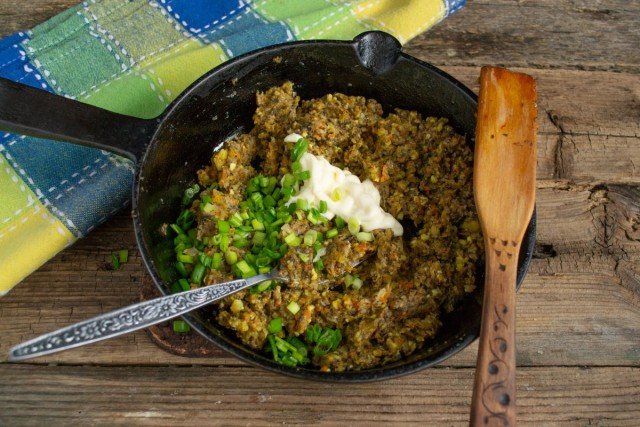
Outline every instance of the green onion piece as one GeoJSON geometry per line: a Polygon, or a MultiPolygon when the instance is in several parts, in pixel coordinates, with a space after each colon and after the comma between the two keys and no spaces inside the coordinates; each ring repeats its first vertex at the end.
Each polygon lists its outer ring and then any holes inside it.
{"type": "Polygon", "coordinates": [[[191,289],[189,282],[185,279],[184,278],[178,280],[178,283],[183,291],[187,291],[191,289]]]}
{"type": "Polygon", "coordinates": [[[350,217],[348,221],[348,228],[350,232],[352,235],[356,235],[360,230],[360,223],[358,219],[354,217],[350,217]]]}
{"type": "Polygon", "coordinates": [[[345,275],[343,280],[346,287],[350,287],[353,283],[354,277],[350,274],[346,274],[348,275],[345,275]]]}
{"type": "Polygon", "coordinates": [[[193,229],[188,230],[187,234],[191,241],[196,241],[197,239],[197,229],[193,228],[193,229]]]}
{"type": "Polygon", "coordinates": [[[227,251],[229,247],[230,239],[229,235],[225,234],[226,235],[222,235],[219,246],[221,251],[225,252],[227,251]]]}
{"type": "Polygon", "coordinates": [[[303,240],[294,233],[290,233],[290,234],[286,236],[284,240],[287,245],[291,247],[296,247],[300,245],[302,241],[303,240]]]}
{"type": "Polygon", "coordinates": [[[282,191],[281,192],[282,198],[281,200],[287,201],[293,194],[294,193],[294,189],[291,187],[283,187],[282,191]]]}
{"type": "Polygon", "coordinates": [[[310,259],[309,255],[303,253],[299,253],[298,256],[304,263],[308,263],[310,259]]]}
{"type": "Polygon", "coordinates": [[[297,209],[301,209],[301,210],[305,211],[309,210],[309,204],[308,200],[303,199],[299,199],[297,200],[296,201],[296,205],[297,209]]]}
{"type": "Polygon", "coordinates": [[[225,260],[228,265],[232,265],[236,263],[238,260],[238,254],[235,252],[231,250],[227,250],[225,253],[225,260]]]}
{"type": "Polygon", "coordinates": [[[171,224],[170,226],[176,233],[176,234],[180,235],[184,235],[185,234],[181,227],[180,227],[176,224],[171,224]]]}
{"type": "Polygon", "coordinates": [[[259,220],[257,219],[253,219],[251,223],[254,230],[256,230],[263,231],[265,228],[264,224],[259,220]]]}
{"type": "Polygon", "coordinates": [[[355,277],[352,282],[351,287],[356,290],[360,289],[361,288],[363,283],[361,279],[359,277],[355,277]]]}
{"type": "Polygon", "coordinates": [[[120,266],[120,263],[118,258],[115,254],[111,254],[111,256],[112,266],[114,270],[118,270],[120,266]]]}
{"type": "Polygon", "coordinates": [[[320,241],[320,236],[323,234],[319,233],[318,235],[319,239],[313,245],[314,251],[317,253],[323,246],[321,242],[320,241]]]}
{"type": "Polygon", "coordinates": [[[206,267],[211,267],[212,258],[207,255],[204,253],[199,253],[198,256],[198,261],[206,267]]]}
{"type": "Polygon", "coordinates": [[[175,265],[175,267],[178,272],[182,277],[186,277],[188,276],[188,272],[186,270],[185,265],[181,262],[176,262],[175,265]]]}
{"type": "Polygon", "coordinates": [[[249,212],[248,212],[245,210],[240,213],[240,217],[241,216],[243,220],[248,220],[250,217],[249,212]]]}
{"type": "Polygon", "coordinates": [[[173,323],[173,331],[177,333],[186,333],[190,331],[190,327],[185,321],[181,320],[174,320],[173,323]]]}
{"type": "Polygon", "coordinates": [[[222,266],[222,253],[218,252],[217,252],[213,254],[212,259],[211,268],[214,269],[219,270],[222,266]]]}
{"type": "Polygon", "coordinates": [[[265,176],[260,176],[259,182],[261,187],[267,187],[269,184],[269,178],[265,176]]]}
{"type": "Polygon", "coordinates": [[[270,333],[275,334],[282,332],[282,317],[276,317],[275,319],[271,319],[271,320],[267,326],[267,329],[270,333]]]}
{"type": "Polygon", "coordinates": [[[328,205],[326,201],[325,200],[321,200],[319,204],[319,205],[318,209],[320,213],[326,213],[328,209],[328,205]]]}
{"type": "Polygon", "coordinates": [[[222,234],[228,233],[230,230],[230,225],[228,221],[220,220],[218,220],[217,223],[218,228],[218,232],[222,234]]]}
{"type": "Polygon", "coordinates": [[[270,266],[271,262],[271,258],[267,256],[258,256],[256,259],[255,264],[259,267],[266,267],[270,266]]]}
{"type": "Polygon", "coordinates": [[[195,261],[193,256],[181,253],[177,254],[177,261],[187,264],[193,264],[195,261]]]}
{"type": "Polygon", "coordinates": [[[207,194],[206,194],[201,197],[201,204],[205,204],[210,203],[212,202],[212,198],[211,195],[207,194]]]}
{"type": "Polygon", "coordinates": [[[182,204],[186,206],[190,204],[193,199],[197,194],[200,190],[200,186],[196,183],[195,184],[185,190],[182,200],[182,204]]]}
{"type": "Polygon", "coordinates": [[[338,235],[338,231],[336,228],[332,228],[326,232],[326,237],[328,238],[332,238],[337,236],[338,235]]]}
{"type": "MultiPolygon", "coordinates": [[[[275,189],[271,194],[271,198],[276,202],[280,199],[281,193],[281,189],[279,188],[275,188],[275,189]]],[[[265,202],[266,204],[266,201],[265,202]]],[[[275,204],[274,205],[275,207],[275,204]]]]}
{"type": "Polygon", "coordinates": [[[271,195],[267,195],[263,200],[263,203],[266,208],[271,208],[276,206],[276,201],[271,195]]]}
{"type": "Polygon", "coordinates": [[[201,204],[201,210],[206,213],[212,213],[215,208],[215,206],[211,203],[204,203],[206,204],[201,204]]]}
{"type": "Polygon", "coordinates": [[[118,257],[121,264],[127,263],[128,261],[128,254],[129,256],[128,250],[124,249],[118,252],[118,257]]]}
{"type": "Polygon", "coordinates": [[[262,196],[260,193],[256,192],[256,193],[251,194],[250,199],[256,207],[261,206],[262,204],[262,196]]]}
{"type": "Polygon", "coordinates": [[[297,172],[294,176],[295,176],[296,180],[300,181],[304,181],[310,179],[311,175],[310,171],[306,170],[306,171],[297,172]]]}
{"type": "Polygon", "coordinates": [[[283,177],[282,181],[282,185],[283,189],[290,188],[294,186],[296,181],[294,176],[291,174],[285,174],[283,177]]]}
{"type": "Polygon", "coordinates": [[[254,245],[259,246],[263,245],[264,242],[266,238],[266,233],[258,231],[256,232],[255,232],[253,237],[252,242],[254,245]]]}
{"type": "Polygon", "coordinates": [[[302,166],[300,162],[298,161],[296,161],[292,163],[291,168],[294,176],[295,178],[295,174],[301,172],[302,170],[302,166]]]}
{"type": "MultiPolygon", "coordinates": [[[[230,226],[235,227],[237,227],[242,226],[243,220],[242,216],[237,212],[233,214],[229,220],[229,222],[230,226]]],[[[258,193],[253,193],[256,194],[258,193]]]]}
{"type": "Polygon", "coordinates": [[[171,287],[171,293],[177,293],[182,292],[182,288],[181,288],[179,283],[177,281],[173,283],[171,287]]]}
{"type": "Polygon", "coordinates": [[[303,240],[305,245],[307,246],[311,246],[315,243],[317,239],[318,233],[316,230],[308,230],[305,234],[303,240]]]}
{"type": "Polygon", "coordinates": [[[296,162],[299,161],[303,154],[307,151],[309,143],[309,141],[308,140],[304,138],[300,138],[295,144],[292,150],[291,154],[291,158],[292,162],[296,162]]]}
{"type": "Polygon", "coordinates": [[[222,234],[217,234],[211,239],[211,243],[214,245],[219,246],[221,242],[222,238],[222,234]]]}
{"type": "Polygon", "coordinates": [[[205,271],[205,267],[202,263],[197,263],[194,268],[193,270],[190,278],[192,283],[201,284],[204,277],[205,271]]]}
{"type": "Polygon", "coordinates": [[[279,353],[276,345],[274,335],[270,335],[266,338],[268,338],[269,345],[273,355],[274,360],[277,362],[279,361],[279,353]]]}
{"type": "Polygon", "coordinates": [[[258,273],[262,274],[267,273],[271,271],[270,267],[259,267],[258,269],[258,273]]]}
{"type": "Polygon", "coordinates": [[[246,247],[249,243],[247,239],[243,238],[233,239],[233,246],[240,248],[246,247]]]}
{"type": "Polygon", "coordinates": [[[260,292],[264,291],[268,289],[272,286],[274,282],[270,280],[268,281],[266,281],[256,286],[257,288],[260,292]]]}
{"type": "Polygon", "coordinates": [[[313,350],[315,355],[320,356],[325,354],[336,349],[341,341],[342,337],[340,330],[336,329],[334,330],[326,328],[328,329],[323,330],[316,342],[317,343],[313,350]]]}
{"type": "Polygon", "coordinates": [[[320,258],[318,261],[314,262],[314,267],[317,272],[322,272],[320,271],[324,270],[324,264],[322,260],[320,258]]]}
{"type": "Polygon", "coordinates": [[[176,221],[176,224],[180,226],[180,227],[184,229],[190,227],[193,221],[194,217],[193,212],[187,209],[188,210],[183,210],[178,217],[176,221]]]}
{"type": "Polygon", "coordinates": [[[369,232],[358,232],[356,235],[356,239],[361,242],[372,242],[374,239],[373,233],[369,232]]]}
{"type": "Polygon", "coordinates": [[[312,343],[316,343],[320,337],[322,332],[322,328],[317,324],[313,325],[308,326],[305,332],[306,337],[307,341],[312,343]]]}
{"type": "Polygon", "coordinates": [[[287,306],[288,311],[289,311],[294,315],[298,313],[300,309],[300,307],[298,303],[294,301],[291,301],[287,306]]]}
{"type": "Polygon", "coordinates": [[[233,266],[235,273],[242,278],[247,278],[256,275],[256,271],[244,260],[242,260],[238,262],[233,266]]]}

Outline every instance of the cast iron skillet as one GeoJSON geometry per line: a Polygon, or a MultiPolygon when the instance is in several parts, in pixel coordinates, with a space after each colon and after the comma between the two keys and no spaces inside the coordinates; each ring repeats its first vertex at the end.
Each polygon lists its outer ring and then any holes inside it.
{"type": "MultiPolygon", "coordinates": [[[[397,107],[448,118],[456,131],[467,136],[468,144],[473,147],[477,98],[469,89],[441,70],[401,52],[399,41],[384,32],[366,32],[351,41],[303,41],[269,47],[240,56],[208,72],[180,95],[159,118],[147,120],[117,114],[5,80],[0,78],[0,128],[13,132],[105,149],[127,157],[137,163],[132,202],[134,227],[140,252],[147,268],[160,291],[166,295],[175,277],[172,269],[173,243],[159,234],[161,224],[173,222],[180,209],[180,202],[184,189],[194,181],[197,170],[209,162],[213,151],[232,135],[251,129],[256,93],[289,80],[295,83],[295,90],[304,99],[315,98],[334,91],[377,99],[387,112],[397,107]]],[[[373,369],[340,373],[326,373],[303,367],[292,368],[278,365],[265,354],[251,350],[241,344],[232,333],[209,322],[211,310],[190,313],[185,319],[194,329],[217,345],[247,362],[274,371],[307,379],[354,382],[385,379],[417,371],[440,362],[466,347],[479,335],[484,267],[479,265],[476,292],[465,299],[454,312],[443,316],[443,329],[422,349],[400,361],[373,369]]],[[[523,280],[533,252],[536,219],[535,212],[525,235],[518,263],[518,286],[523,280]]]]}

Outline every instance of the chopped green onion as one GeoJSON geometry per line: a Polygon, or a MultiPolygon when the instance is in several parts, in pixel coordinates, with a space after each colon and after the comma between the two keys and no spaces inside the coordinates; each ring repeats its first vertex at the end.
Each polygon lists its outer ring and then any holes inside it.
{"type": "Polygon", "coordinates": [[[264,196],[263,203],[266,208],[271,208],[276,206],[276,199],[270,195],[264,196]]]}
{"type": "Polygon", "coordinates": [[[253,237],[252,242],[254,245],[259,246],[263,244],[266,238],[266,233],[258,231],[256,232],[255,232],[253,237]]]}
{"type": "Polygon", "coordinates": [[[193,212],[187,209],[188,210],[183,210],[176,220],[176,224],[180,226],[183,229],[188,228],[192,225],[194,217],[193,212]]]}
{"type": "Polygon", "coordinates": [[[229,235],[225,234],[226,235],[222,235],[219,246],[221,251],[225,252],[228,250],[230,242],[230,238],[229,235]]]}
{"type": "Polygon", "coordinates": [[[282,187],[285,188],[290,188],[294,186],[296,181],[294,176],[291,174],[286,174],[283,176],[282,183],[282,187]]]}
{"type": "Polygon", "coordinates": [[[191,289],[189,282],[185,279],[184,278],[178,280],[178,283],[183,291],[187,291],[191,289]]]}
{"type": "Polygon", "coordinates": [[[303,253],[299,253],[298,256],[304,263],[308,263],[310,259],[309,255],[303,253]]]}
{"type": "Polygon", "coordinates": [[[262,274],[267,273],[271,271],[270,267],[259,267],[258,269],[258,273],[262,274]]]}
{"type": "Polygon", "coordinates": [[[321,200],[319,203],[319,205],[318,209],[320,213],[324,213],[327,212],[328,208],[328,205],[326,201],[325,200],[321,200]]]}
{"type": "Polygon", "coordinates": [[[185,321],[181,320],[174,320],[173,323],[173,331],[177,333],[186,333],[190,331],[190,327],[185,321]]]}
{"type": "Polygon", "coordinates": [[[358,219],[354,217],[350,217],[348,221],[348,228],[350,232],[352,235],[356,235],[360,230],[360,223],[358,219]]]}
{"type": "Polygon", "coordinates": [[[263,223],[259,220],[257,219],[253,219],[251,223],[254,230],[259,230],[261,231],[265,229],[265,227],[263,223]]]}
{"type": "Polygon", "coordinates": [[[308,140],[304,138],[300,138],[296,143],[293,148],[291,154],[291,158],[292,162],[296,162],[299,161],[303,154],[307,151],[309,143],[309,141],[308,140]]]}
{"type": "Polygon", "coordinates": [[[247,239],[243,238],[238,238],[233,240],[233,246],[240,248],[246,247],[248,244],[249,243],[247,239]]]}
{"type": "Polygon", "coordinates": [[[297,200],[296,201],[296,205],[297,209],[301,209],[301,210],[305,211],[309,210],[309,204],[308,200],[304,199],[299,199],[297,200]]]}
{"type": "Polygon", "coordinates": [[[225,253],[225,260],[228,265],[232,265],[236,263],[238,260],[238,254],[235,252],[231,250],[227,250],[225,253]]]}
{"type": "Polygon", "coordinates": [[[238,262],[233,266],[235,273],[242,278],[246,278],[251,277],[256,275],[256,271],[244,260],[242,260],[238,262]]]}
{"type": "Polygon", "coordinates": [[[180,227],[176,224],[171,224],[170,226],[176,233],[176,234],[180,235],[184,235],[185,234],[181,227],[180,227]]]}
{"type": "MultiPolygon", "coordinates": [[[[302,166],[300,162],[298,161],[296,161],[292,163],[291,168],[294,175],[295,178],[295,174],[302,171],[302,166]]],[[[298,180],[297,177],[296,180],[298,180]]]]}
{"type": "Polygon", "coordinates": [[[211,268],[214,269],[219,270],[222,266],[222,253],[218,252],[217,252],[213,254],[212,259],[211,268]]]}
{"type": "Polygon", "coordinates": [[[317,272],[322,272],[320,271],[324,270],[324,264],[322,260],[320,258],[318,261],[314,262],[314,267],[317,272]]]}
{"type": "Polygon", "coordinates": [[[284,240],[287,245],[291,247],[296,247],[300,245],[302,241],[303,240],[294,233],[290,233],[290,234],[286,236],[284,240]]]}
{"type": "Polygon", "coordinates": [[[183,263],[178,261],[175,264],[176,269],[181,276],[186,277],[188,276],[185,266],[183,263]]]}
{"type": "Polygon", "coordinates": [[[206,213],[212,213],[215,208],[215,206],[211,203],[204,203],[206,204],[201,204],[201,210],[206,213]]]}
{"type": "Polygon", "coordinates": [[[212,198],[211,195],[207,194],[206,194],[201,197],[201,204],[205,204],[210,203],[212,202],[212,198]]]}
{"type": "Polygon", "coordinates": [[[193,270],[190,278],[192,283],[201,284],[204,277],[205,271],[205,267],[202,263],[197,263],[194,268],[193,270]]]}
{"type": "Polygon", "coordinates": [[[363,283],[361,279],[359,277],[355,277],[352,282],[351,287],[356,290],[360,289],[361,288],[363,283]]]}
{"type": "Polygon", "coordinates": [[[270,321],[267,328],[270,333],[274,334],[278,333],[282,331],[282,325],[283,323],[282,318],[278,317],[279,318],[275,318],[270,321]]]}
{"type": "MultiPolygon", "coordinates": [[[[243,222],[243,219],[241,215],[237,212],[233,214],[229,220],[229,222],[230,226],[237,227],[241,226],[243,222]]],[[[256,194],[258,193],[253,193],[256,194]]]]}
{"type": "Polygon", "coordinates": [[[199,253],[201,254],[198,254],[198,261],[206,267],[211,267],[212,260],[213,259],[204,253],[199,253]]]}
{"type": "Polygon", "coordinates": [[[195,184],[185,190],[182,200],[182,204],[186,206],[190,204],[193,199],[198,193],[200,191],[200,187],[196,182],[195,184]]]}
{"type": "Polygon", "coordinates": [[[334,221],[336,226],[339,230],[343,228],[346,224],[346,222],[340,217],[336,217],[334,221]]]}
{"type": "Polygon", "coordinates": [[[118,252],[118,257],[120,264],[123,264],[128,262],[128,250],[124,249],[118,252]]]}
{"type": "Polygon", "coordinates": [[[304,171],[298,172],[294,175],[297,181],[304,181],[310,179],[311,175],[310,171],[306,170],[304,171]]]}
{"type": "Polygon", "coordinates": [[[265,267],[270,266],[271,262],[271,258],[265,255],[266,256],[258,256],[256,259],[255,264],[259,267],[265,267]]]}
{"type": "Polygon", "coordinates": [[[345,286],[345,287],[349,287],[352,285],[354,278],[351,274],[346,274],[343,279],[345,286]]]}
{"type": "Polygon", "coordinates": [[[373,233],[369,232],[358,232],[356,235],[356,239],[361,242],[372,242],[374,239],[373,233]]]}
{"type": "Polygon", "coordinates": [[[305,234],[303,240],[305,245],[310,246],[311,246],[315,243],[317,239],[318,233],[316,230],[308,230],[305,234]]]}
{"type": "Polygon", "coordinates": [[[177,254],[177,261],[187,264],[193,264],[195,261],[193,256],[181,253],[177,254]]]}
{"type": "Polygon", "coordinates": [[[115,254],[111,254],[111,256],[112,266],[114,270],[118,270],[120,266],[120,263],[118,258],[115,254]]]}
{"type": "Polygon", "coordinates": [[[228,233],[230,230],[230,225],[228,221],[220,220],[218,220],[217,223],[218,228],[218,232],[222,234],[228,233]]]}
{"type": "Polygon", "coordinates": [[[326,232],[326,236],[328,239],[331,238],[335,237],[338,235],[338,231],[336,228],[332,228],[326,232]]]}
{"type": "Polygon", "coordinates": [[[294,315],[298,313],[300,309],[300,307],[298,303],[294,301],[291,301],[287,306],[288,311],[289,311],[294,315]]]}

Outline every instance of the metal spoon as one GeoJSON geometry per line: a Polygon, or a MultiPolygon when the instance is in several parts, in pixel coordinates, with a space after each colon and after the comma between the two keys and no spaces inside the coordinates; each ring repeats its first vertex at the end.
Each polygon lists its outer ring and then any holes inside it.
{"type": "MultiPolygon", "coordinates": [[[[66,350],[119,336],[163,322],[180,316],[230,295],[263,282],[271,280],[287,283],[291,281],[289,277],[275,268],[269,272],[248,278],[215,284],[130,305],[57,330],[40,336],[10,348],[8,361],[20,361],[66,350]]],[[[365,254],[353,262],[350,267],[354,268],[370,258],[376,251],[372,251],[365,254]]],[[[325,279],[318,283],[323,284],[329,281],[325,279]]]]}
{"type": "Polygon", "coordinates": [[[103,314],[40,336],[11,348],[9,352],[8,361],[20,361],[62,351],[111,338],[151,326],[180,316],[237,292],[268,280],[275,280],[283,282],[289,282],[288,278],[280,274],[276,268],[272,271],[249,278],[214,284],[207,286],[138,303],[103,314]]]}

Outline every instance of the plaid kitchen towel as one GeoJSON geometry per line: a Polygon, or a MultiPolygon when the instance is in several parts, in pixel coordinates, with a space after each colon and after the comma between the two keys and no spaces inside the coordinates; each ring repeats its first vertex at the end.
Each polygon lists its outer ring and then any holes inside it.
{"type": "MultiPolygon", "coordinates": [[[[0,76],[110,110],[143,118],[156,117],[182,91],[204,73],[232,57],[271,44],[303,39],[350,39],[362,32],[376,29],[391,33],[404,43],[463,6],[465,0],[167,0],[90,0],[68,10],[29,31],[17,33],[0,41],[0,76]]],[[[134,170],[131,162],[105,151],[7,133],[0,135],[0,296],[58,252],[90,231],[128,203],[134,170]]]]}

